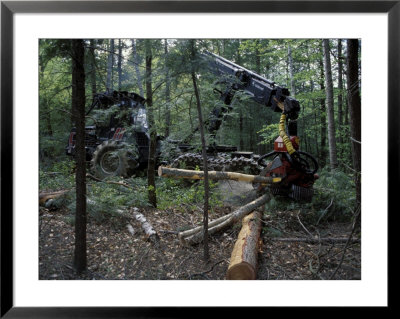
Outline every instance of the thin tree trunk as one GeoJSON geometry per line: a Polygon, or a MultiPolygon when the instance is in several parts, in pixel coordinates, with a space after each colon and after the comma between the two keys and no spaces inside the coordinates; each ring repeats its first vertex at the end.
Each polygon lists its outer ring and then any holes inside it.
{"type": "MultiPolygon", "coordinates": [[[[204,172],[204,204],[203,219],[203,223],[204,231],[203,229],[204,259],[206,261],[208,261],[210,257],[209,255],[208,238],[208,221],[209,199],[209,189],[208,170],[208,166],[206,150],[206,144],[204,132],[204,126],[201,105],[200,97],[197,85],[196,77],[194,69],[194,65],[192,64],[192,69],[191,74],[196,101],[198,113],[200,134],[201,134],[202,151],[204,172]]],[[[194,64],[195,53],[195,45],[194,40],[190,40],[191,50],[192,63],[194,64]]]]}
{"type": "Polygon", "coordinates": [[[90,59],[91,71],[90,75],[91,83],[91,90],[93,96],[97,91],[96,74],[96,59],[95,52],[94,48],[96,44],[96,40],[92,39],[90,41],[90,51],[89,49],[90,55],[90,59]]]}
{"type": "Polygon", "coordinates": [[[336,136],[334,113],[334,106],[332,74],[330,56],[330,50],[329,39],[324,39],[323,42],[324,64],[325,71],[326,91],[327,102],[328,116],[328,134],[329,150],[330,166],[333,171],[337,166],[336,136]]]}
{"type": "Polygon", "coordinates": [[[112,90],[113,90],[113,73],[114,55],[114,39],[111,39],[110,41],[110,45],[107,66],[107,71],[106,88],[112,90]]]}
{"type": "MultiPolygon", "coordinates": [[[[324,167],[326,163],[326,137],[327,133],[326,120],[326,99],[321,97],[320,102],[320,108],[321,112],[320,115],[321,131],[320,136],[321,134],[320,153],[320,161],[321,167],[324,167]]],[[[324,81],[325,77],[324,71],[324,67],[322,59],[321,58],[319,62],[320,64],[320,70],[321,74],[320,83],[321,92],[325,90],[325,85],[324,81]]]]}
{"type": "Polygon", "coordinates": [[[155,169],[156,159],[155,161],[156,151],[157,135],[154,123],[154,118],[152,102],[152,59],[151,40],[146,40],[146,96],[148,116],[150,131],[150,142],[149,149],[148,168],[147,172],[148,178],[148,196],[149,202],[153,207],[157,207],[156,189],[155,180],[155,169]]]}
{"type": "Polygon", "coordinates": [[[294,78],[293,61],[292,52],[290,44],[288,44],[288,58],[289,70],[290,82],[291,92],[290,90],[291,96],[295,97],[295,83],[294,78]]]}
{"type": "Polygon", "coordinates": [[[132,48],[134,65],[136,73],[137,84],[138,86],[140,95],[142,96],[144,95],[142,83],[142,77],[140,72],[139,65],[140,62],[139,57],[137,53],[137,41],[133,39],[132,40],[132,48]]]}
{"type": "MultiPolygon", "coordinates": [[[[170,85],[169,70],[167,66],[166,65],[165,72],[166,83],[165,94],[166,102],[165,123],[166,126],[165,131],[165,137],[168,137],[170,133],[171,118],[170,105],[171,100],[170,95],[170,85]]],[[[165,59],[167,59],[168,53],[168,44],[166,38],[164,41],[164,47],[165,59]]]]}
{"type": "Polygon", "coordinates": [[[76,201],[75,224],[75,244],[74,265],[78,273],[82,273],[86,268],[87,264],[86,245],[86,224],[87,220],[86,211],[86,162],[85,139],[85,81],[84,58],[84,45],[83,40],[72,40],[72,101],[76,130],[76,201]]]}
{"type": "Polygon", "coordinates": [[[120,38],[118,41],[118,62],[117,66],[118,74],[118,90],[121,91],[122,87],[122,41],[120,38]]]}
{"type": "MultiPolygon", "coordinates": [[[[239,145],[240,151],[243,151],[244,149],[243,130],[243,111],[241,106],[239,106],[239,145]]],[[[241,59],[240,48],[241,40],[237,40],[239,41],[239,43],[236,56],[237,64],[240,65],[241,65],[241,59]]]]}
{"type": "Polygon", "coordinates": [[[356,196],[358,204],[361,204],[361,101],[359,87],[359,83],[358,68],[359,64],[358,59],[359,44],[358,39],[347,39],[347,90],[350,118],[350,127],[351,141],[353,160],[353,166],[357,173],[356,176],[356,196]]]}
{"type": "Polygon", "coordinates": [[[338,97],[338,120],[339,142],[341,146],[343,143],[342,129],[343,123],[343,92],[342,94],[343,88],[343,65],[342,58],[343,60],[342,53],[342,39],[338,39],[338,92],[339,90],[338,97]]]}

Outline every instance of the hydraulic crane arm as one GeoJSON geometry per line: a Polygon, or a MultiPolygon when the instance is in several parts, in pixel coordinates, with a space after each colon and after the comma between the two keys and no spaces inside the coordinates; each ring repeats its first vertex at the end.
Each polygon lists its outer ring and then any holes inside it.
{"type": "Polygon", "coordinates": [[[300,109],[299,102],[295,99],[291,97],[288,89],[277,85],[272,81],[265,78],[252,71],[234,63],[211,52],[206,51],[201,55],[207,60],[210,71],[225,79],[220,83],[228,83],[225,92],[217,91],[221,94],[221,98],[226,105],[231,105],[235,93],[240,90],[247,94],[256,102],[271,108],[275,112],[283,112],[289,120],[293,120],[297,119],[300,109]],[[284,108],[282,111],[282,104],[284,108]]]}

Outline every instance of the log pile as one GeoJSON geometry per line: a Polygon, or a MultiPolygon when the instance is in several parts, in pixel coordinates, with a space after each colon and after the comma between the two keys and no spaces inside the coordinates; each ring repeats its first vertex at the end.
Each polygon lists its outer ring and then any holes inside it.
{"type": "MultiPolygon", "coordinates": [[[[256,279],[257,269],[257,264],[261,227],[261,221],[263,209],[257,210],[269,201],[270,195],[266,193],[249,203],[241,207],[233,212],[208,223],[208,235],[213,234],[226,228],[241,220],[242,220],[242,227],[232,252],[231,259],[226,278],[230,280],[252,280],[256,279]]],[[[252,183],[257,183],[263,186],[281,182],[281,178],[275,178],[237,173],[232,172],[208,171],[208,177],[213,180],[229,180],[242,181],[252,183]]],[[[189,170],[172,168],[160,166],[158,170],[158,175],[162,177],[182,178],[189,179],[200,180],[204,179],[204,172],[189,170]]],[[[199,243],[203,240],[203,226],[200,226],[178,233],[179,240],[184,245],[191,245],[199,243]]]]}
{"type": "MultiPolygon", "coordinates": [[[[208,233],[213,234],[226,228],[241,220],[241,219],[255,210],[259,207],[265,204],[270,198],[269,194],[264,194],[255,200],[229,214],[209,222],[208,227],[209,225],[208,233]]],[[[179,233],[178,236],[182,244],[187,245],[191,245],[199,243],[203,240],[203,226],[199,226],[179,233]]]]}

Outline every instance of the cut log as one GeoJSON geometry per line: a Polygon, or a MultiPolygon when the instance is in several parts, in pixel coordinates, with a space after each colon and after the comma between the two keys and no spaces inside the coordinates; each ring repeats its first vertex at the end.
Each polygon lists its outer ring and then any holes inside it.
{"type": "MultiPolygon", "coordinates": [[[[256,175],[243,174],[234,172],[210,171],[208,173],[209,178],[213,180],[227,180],[242,181],[252,183],[259,183],[263,185],[268,185],[274,183],[279,183],[282,179],[277,177],[275,178],[267,177],[256,175]]],[[[159,166],[158,171],[158,175],[162,177],[180,178],[200,180],[204,179],[204,171],[200,171],[181,169],[171,168],[167,167],[159,166]]]]}
{"type": "MultiPolygon", "coordinates": [[[[346,243],[348,240],[348,238],[335,238],[331,237],[319,238],[281,238],[277,237],[279,238],[268,238],[272,241],[281,242],[301,242],[313,244],[323,243],[327,243],[331,244],[336,243],[346,243]]],[[[351,241],[353,243],[357,243],[361,242],[361,240],[356,238],[352,238],[351,241]]]]}
{"type": "Polygon", "coordinates": [[[39,205],[44,206],[47,200],[54,199],[61,196],[69,191],[70,190],[59,190],[61,191],[51,192],[45,192],[39,193],[39,205]]]}
{"type": "Polygon", "coordinates": [[[231,280],[254,280],[257,276],[257,262],[259,247],[259,241],[261,229],[261,222],[262,212],[256,211],[244,217],[242,223],[242,227],[232,252],[231,257],[230,264],[228,268],[226,279],[231,280]]]}
{"type": "MultiPolygon", "coordinates": [[[[241,207],[233,212],[210,222],[209,225],[208,233],[213,234],[222,230],[232,225],[261,206],[265,204],[269,199],[269,194],[264,194],[264,195],[251,202],[246,205],[241,207]]],[[[187,244],[191,245],[199,243],[203,240],[203,225],[195,228],[181,232],[178,236],[182,244],[187,244]]]]}
{"type": "Polygon", "coordinates": [[[134,207],[132,210],[133,214],[135,218],[141,225],[141,227],[145,233],[147,238],[151,241],[153,242],[157,242],[159,238],[157,233],[153,228],[150,223],[146,220],[145,216],[139,212],[138,208],[134,207]]]}

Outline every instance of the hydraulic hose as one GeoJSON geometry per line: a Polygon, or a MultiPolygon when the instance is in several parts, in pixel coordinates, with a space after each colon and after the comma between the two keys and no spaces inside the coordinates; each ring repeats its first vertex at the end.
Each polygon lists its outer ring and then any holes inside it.
{"type": "Polygon", "coordinates": [[[296,152],[292,144],[292,143],[286,133],[285,129],[285,125],[286,115],[283,113],[282,113],[279,124],[279,135],[283,140],[285,146],[289,154],[290,155],[291,155],[296,152]]]}

